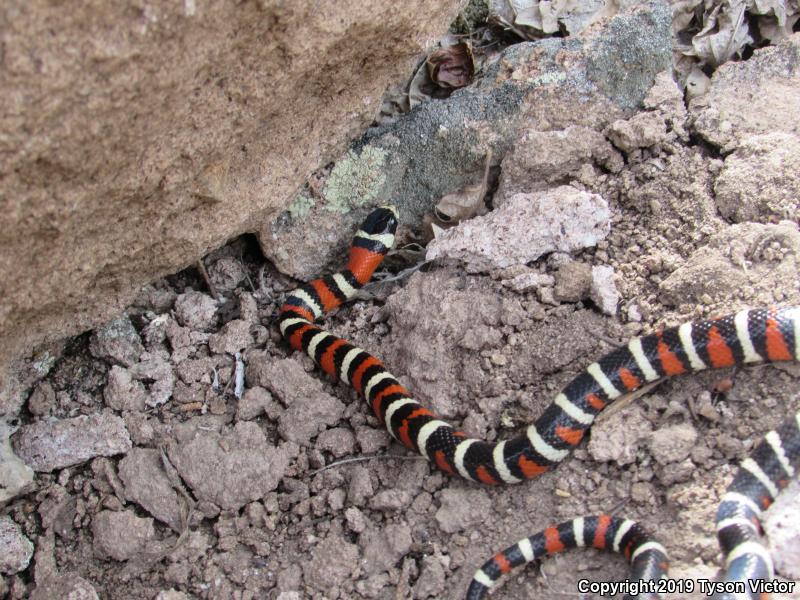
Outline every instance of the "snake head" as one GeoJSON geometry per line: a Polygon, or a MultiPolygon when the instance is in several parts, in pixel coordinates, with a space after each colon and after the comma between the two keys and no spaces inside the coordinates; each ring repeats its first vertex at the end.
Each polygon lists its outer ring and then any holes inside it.
{"type": "Polygon", "coordinates": [[[359,229],[369,235],[380,235],[387,234],[394,235],[398,224],[398,214],[396,208],[390,205],[386,205],[378,208],[369,214],[359,229]]]}

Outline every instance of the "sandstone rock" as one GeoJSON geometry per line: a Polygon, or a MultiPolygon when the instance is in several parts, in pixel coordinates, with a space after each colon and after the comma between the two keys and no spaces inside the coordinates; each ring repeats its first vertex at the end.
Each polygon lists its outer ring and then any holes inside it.
{"type": "Polygon", "coordinates": [[[13,1],[6,3],[0,127],[0,170],[8,205],[0,217],[0,228],[6,235],[0,260],[0,318],[0,365],[23,346],[85,330],[113,316],[145,282],[185,267],[228,239],[254,228],[265,216],[282,211],[303,179],[373,120],[386,86],[406,75],[422,50],[445,31],[460,5],[454,0],[436,3],[413,0],[404,4],[352,1],[321,5],[308,0],[287,3],[274,0],[244,4],[173,3],[120,11],[110,6],[81,6],[65,12],[62,6],[13,1]]]}

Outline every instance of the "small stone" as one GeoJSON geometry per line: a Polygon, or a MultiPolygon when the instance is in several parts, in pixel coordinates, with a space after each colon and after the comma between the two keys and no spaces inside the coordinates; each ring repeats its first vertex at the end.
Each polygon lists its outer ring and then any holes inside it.
{"type": "Polygon", "coordinates": [[[222,293],[229,292],[235,289],[240,282],[245,278],[246,273],[242,264],[240,261],[230,257],[222,257],[207,267],[209,278],[217,290],[222,293]]]}
{"type": "Polygon", "coordinates": [[[592,266],[591,273],[592,279],[589,297],[600,310],[604,314],[611,316],[615,315],[617,311],[617,307],[620,297],[619,293],[614,282],[614,272],[613,267],[605,265],[592,266]]]}
{"type": "Polygon", "coordinates": [[[678,425],[666,427],[653,432],[650,442],[650,449],[654,459],[661,465],[680,462],[687,458],[691,452],[697,440],[698,434],[695,428],[691,424],[686,423],[678,425]]]}
{"type": "Polygon", "coordinates": [[[251,420],[263,414],[269,419],[273,421],[278,419],[284,409],[273,398],[269,391],[260,386],[256,386],[246,389],[237,406],[237,420],[251,420]]]}
{"type": "Polygon", "coordinates": [[[140,355],[145,351],[139,335],[127,315],[123,313],[120,317],[95,330],[90,338],[89,347],[90,352],[93,356],[124,366],[130,366],[138,362],[140,355]]]}
{"type": "Polygon", "coordinates": [[[79,600],[99,600],[99,597],[91,583],[74,573],[68,573],[58,576],[47,578],[42,582],[37,583],[35,590],[31,593],[30,600],[50,600],[54,599],[79,600]]]}
{"type": "Polygon", "coordinates": [[[103,395],[106,405],[115,410],[122,411],[135,411],[139,412],[144,410],[147,393],[142,383],[133,379],[129,370],[113,364],[108,374],[107,383],[103,391],[103,395]]]}
{"type": "Polygon", "coordinates": [[[402,525],[393,523],[379,529],[372,527],[368,528],[359,535],[358,543],[362,550],[363,557],[362,562],[366,574],[370,575],[379,573],[388,570],[410,551],[412,542],[410,531],[407,525],[402,525]]]}
{"type": "Polygon", "coordinates": [[[168,449],[168,456],[181,477],[194,491],[198,498],[212,502],[223,509],[234,510],[260,498],[276,488],[288,466],[289,456],[285,446],[277,448],[269,443],[258,424],[248,421],[239,421],[230,431],[223,433],[203,429],[194,423],[204,423],[199,417],[186,425],[185,433],[181,433],[179,442],[171,444],[168,449]]]}
{"type": "Polygon", "coordinates": [[[362,467],[357,467],[351,470],[347,496],[348,502],[355,506],[363,506],[367,498],[371,497],[373,493],[373,488],[369,471],[362,467]]]}
{"type": "Polygon", "coordinates": [[[40,416],[48,415],[53,409],[56,403],[56,395],[51,384],[47,381],[42,381],[37,385],[28,399],[28,409],[33,415],[40,416]]]}
{"type": "Polygon", "coordinates": [[[355,533],[360,533],[366,528],[366,520],[362,512],[357,507],[350,507],[345,510],[345,518],[349,529],[355,533]]]}
{"type": "Polygon", "coordinates": [[[159,450],[135,447],[119,462],[119,476],[124,484],[126,498],[138,504],[154,517],[170,526],[174,531],[180,531],[181,525],[180,501],[164,469],[159,450]]]}
{"type": "Polygon", "coordinates": [[[79,464],[98,456],[111,456],[128,452],[132,446],[129,434],[122,418],[107,412],[103,412],[95,415],[48,421],[39,421],[22,427],[12,439],[19,457],[35,471],[48,472],[65,467],[79,464]]]}
{"type": "Polygon", "coordinates": [[[317,438],[316,447],[320,450],[329,452],[336,458],[353,454],[355,450],[355,437],[351,430],[340,428],[334,428],[321,432],[317,438]]]}
{"type": "Polygon", "coordinates": [[[435,518],[441,530],[446,533],[454,533],[480,522],[491,507],[491,502],[485,491],[473,489],[448,489],[442,490],[439,494],[440,507],[435,514],[435,518]]]}
{"type": "Polygon", "coordinates": [[[355,432],[356,440],[363,454],[373,454],[385,449],[391,444],[392,438],[384,428],[358,426],[355,432]]]}
{"type": "Polygon", "coordinates": [[[384,512],[397,512],[408,506],[412,499],[410,494],[404,490],[392,489],[379,491],[370,501],[370,508],[384,512]]]}
{"type": "Polygon", "coordinates": [[[212,352],[219,354],[226,353],[232,355],[254,344],[254,341],[250,329],[250,323],[244,320],[238,319],[229,322],[224,325],[219,332],[210,336],[209,341],[209,347],[212,352]]]}
{"type": "Polygon", "coordinates": [[[0,418],[0,503],[4,503],[13,498],[26,492],[33,485],[34,471],[15,454],[11,445],[10,436],[16,431],[0,418]]]}
{"type": "Polygon", "coordinates": [[[10,517],[4,516],[0,516],[0,557],[0,572],[7,574],[13,574],[21,571],[27,568],[33,555],[34,546],[30,540],[23,534],[21,529],[10,517]]]}
{"type": "Polygon", "coordinates": [[[213,328],[216,321],[217,303],[212,297],[200,292],[194,291],[189,291],[178,296],[175,303],[175,313],[179,323],[185,327],[193,330],[202,331],[207,331],[213,328]]]}
{"type": "Polygon", "coordinates": [[[560,267],[555,278],[556,281],[554,291],[555,299],[561,302],[578,302],[588,297],[590,288],[592,281],[592,267],[588,264],[576,261],[569,261],[560,267]]]}
{"type": "Polygon", "coordinates": [[[359,552],[357,546],[338,536],[331,536],[319,543],[311,552],[311,559],[303,562],[303,577],[306,584],[318,590],[327,591],[344,581],[352,575],[359,566],[359,552]]]}
{"type": "Polygon", "coordinates": [[[119,512],[104,510],[94,516],[92,522],[92,530],[94,538],[94,553],[101,558],[109,558],[120,561],[125,561],[133,558],[144,551],[149,541],[153,539],[155,534],[152,518],[138,518],[132,510],[127,510],[119,512]]]}

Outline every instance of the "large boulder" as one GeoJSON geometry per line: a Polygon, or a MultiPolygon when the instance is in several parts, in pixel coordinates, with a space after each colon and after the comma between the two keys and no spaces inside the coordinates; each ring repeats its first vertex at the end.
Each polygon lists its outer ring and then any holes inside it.
{"type": "Polygon", "coordinates": [[[387,84],[409,74],[413,59],[444,32],[459,8],[459,0],[390,2],[352,0],[330,2],[261,0],[253,2],[131,4],[126,10],[101,2],[71,5],[10,0],[0,7],[2,30],[0,62],[0,235],[3,250],[0,254],[0,367],[12,356],[48,338],[67,336],[114,317],[142,284],[193,263],[208,250],[241,233],[255,230],[261,222],[286,207],[292,193],[313,169],[326,162],[374,118],[387,84]]]}

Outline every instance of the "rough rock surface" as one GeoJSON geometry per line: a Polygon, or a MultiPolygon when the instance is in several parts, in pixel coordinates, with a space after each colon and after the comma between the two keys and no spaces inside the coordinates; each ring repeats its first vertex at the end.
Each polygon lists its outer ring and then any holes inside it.
{"type": "Polygon", "coordinates": [[[763,517],[763,528],[768,538],[775,569],[783,577],[800,580],[800,525],[797,517],[800,512],[800,480],[794,480],[786,487],[763,517]]]}
{"type": "Polygon", "coordinates": [[[180,441],[170,446],[168,451],[169,457],[178,473],[200,499],[211,502],[224,509],[236,509],[263,496],[277,487],[288,465],[288,457],[286,448],[277,448],[268,443],[261,429],[253,422],[239,422],[227,433],[212,432],[198,425],[186,425],[180,436],[180,441]]]}
{"type": "Polygon", "coordinates": [[[102,558],[109,558],[119,561],[125,561],[135,557],[145,549],[148,543],[154,536],[153,519],[137,517],[132,510],[116,511],[104,510],[95,515],[92,522],[92,528],[95,553],[102,558]]]}
{"type": "Polygon", "coordinates": [[[91,5],[66,11],[62,5],[32,4],[21,0],[3,4],[1,19],[5,24],[3,69],[0,73],[0,103],[5,109],[0,120],[0,172],[8,205],[0,216],[3,252],[0,256],[0,338],[0,366],[21,349],[52,336],[65,336],[88,328],[115,314],[141,284],[197,261],[208,249],[252,228],[266,216],[282,210],[301,181],[373,118],[385,87],[406,71],[414,57],[443,32],[458,8],[455,0],[433,3],[417,0],[401,5],[351,0],[322,6],[310,1],[206,4],[193,2],[135,7],[123,13],[109,6],[91,5]]]}
{"type": "MultiPolygon", "coordinates": [[[[658,74],[670,67],[670,9],[664,2],[641,3],[616,16],[603,27],[565,40],[554,38],[512,45],[486,68],[480,84],[459,91],[444,101],[423,103],[402,120],[370,130],[349,154],[337,163],[321,191],[320,200],[305,198],[313,207],[302,216],[283,215],[262,227],[261,240],[275,240],[263,251],[281,271],[302,279],[313,278],[344,251],[354,227],[366,212],[359,207],[394,201],[399,205],[401,221],[416,223],[443,195],[457,191],[481,178],[487,152],[491,149],[495,162],[500,162],[525,128],[540,132],[556,132],[572,127],[601,131],[615,119],[631,116],[646,96],[658,74]]],[[[593,135],[581,149],[565,155],[554,150],[555,156],[564,156],[562,167],[542,167],[554,181],[565,177],[589,155],[613,171],[621,164],[621,156],[593,135]]],[[[558,138],[558,133],[541,133],[548,139],[558,138]]],[[[582,130],[572,129],[568,139],[582,130]]]]}
{"type": "Polygon", "coordinates": [[[165,472],[162,463],[159,450],[135,447],[119,462],[119,476],[125,487],[125,497],[139,505],[155,518],[167,524],[175,531],[180,531],[181,523],[180,501],[165,472]]]}
{"type": "Polygon", "coordinates": [[[800,222],[800,136],[781,132],[774,132],[744,139],[736,151],[726,158],[725,164],[714,186],[716,204],[724,217],[735,222],[788,220],[800,222]]]}
{"type": "Polygon", "coordinates": [[[727,151],[733,150],[747,138],[755,134],[777,131],[800,135],[800,44],[800,33],[796,33],[776,46],[758,50],[749,61],[731,61],[722,66],[713,74],[709,92],[690,101],[690,112],[694,118],[696,130],[709,142],[727,151]]]}
{"type": "Polygon", "coordinates": [[[0,503],[3,503],[27,490],[32,484],[34,476],[34,471],[14,453],[11,442],[11,436],[15,431],[0,419],[0,503]]]}
{"type": "Polygon", "coordinates": [[[598,195],[580,191],[568,186],[562,186],[549,190],[531,194],[517,194],[507,199],[503,205],[487,215],[466,221],[448,230],[429,244],[426,254],[426,260],[453,259],[463,262],[469,272],[491,271],[526,264],[549,252],[571,252],[593,246],[607,235],[610,227],[610,215],[607,202],[598,195]]]}
{"type": "Polygon", "coordinates": [[[0,553],[0,572],[7,574],[13,574],[23,570],[27,567],[33,555],[34,546],[30,541],[22,532],[17,524],[7,516],[2,516],[0,519],[0,548],[3,550],[0,553]]]}
{"type": "MultiPolygon", "coordinates": [[[[172,400],[153,407],[124,401],[125,385],[115,399],[135,447],[123,457],[103,457],[35,476],[36,492],[12,499],[3,509],[37,547],[26,570],[0,579],[0,597],[23,598],[101,597],[108,600],[257,598],[462,599],[473,573],[490,555],[524,535],[578,515],[612,512],[637,520],[665,544],[672,559],[671,577],[717,578],[721,560],[712,520],[738,463],[767,432],[799,409],[797,364],[747,366],[670,378],[617,402],[599,417],[586,437],[555,469],[521,485],[480,487],[441,472],[393,439],[351,387],[333,382],[281,340],[273,318],[295,283],[266,264],[250,240],[239,238],[203,259],[211,279],[226,290],[218,303],[201,292],[177,313],[175,298],[207,287],[194,268],[148,285],[126,312],[145,350],[130,368],[91,354],[89,334],[41,356],[16,401],[30,409],[19,416],[23,424],[107,411],[107,383],[123,369],[152,396],[154,360],[170,365],[176,380],[172,400]],[[121,562],[98,557],[92,529],[107,511],[136,513],[135,526],[155,530],[135,558],[121,562]],[[247,367],[243,395],[235,393],[236,361],[228,351],[245,343],[240,355],[247,367]],[[269,491],[258,490],[273,451],[284,458],[269,491]],[[280,419],[295,405],[299,416],[287,431],[280,419]],[[195,321],[184,308],[201,308],[211,307],[195,321]],[[175,506],[187,512],[174,531],[175,506]],[[296,432],[304,442],[283,441],[296,432]],[[238,290],[228,290],[244,271],[238,290]]],[[[670,77],[660,74],[643,100],[643,110],[610,116],[609,104],[590,95],[565,94],[563,106],[546,100],[548,81],[563,71],[540,59],[522,66],[509,58],[531,56],[523,46],[505,51],[492,77],[536,80],[543,110],[528,123],[543,133],[584,126],[608,139],[611,121],[649,126],[625,128],[625,155],[618,172],[583,153],[569,154],[559,135],[538,135],[539,155],[561,157],[565,169],[552,165],[553,182],[604,197],[611,213],[608,237],[570,255],[558,252],[486,274],[467,273],[459,264],[430,263],[408,275],[403,251],[390,255],[384,267],[395,275],[370,284],[362,297],[319,319],[322,327],[379,356],[422,403],[469,435],[493,441],[523,434],[563,387],[590,364],[634,336],[699,317],[723,314],[748,306],[800,303],[795,227],[760,209],[774,201],[794,176],[789,159],[770,163],[767,145],[715,154],[698,136],[670,77]],[[746,182],[766,180],[754,213],[766,222],[730,225],[718,210],[716,184],[729,166],[746,182]],[[610,271],[619,294],[618,312],[611,317],[586,298],[586,267],[610,271]]],[[[503,579],[501,594],[507,600],[574,596],[577,580],[618,581],[628,577],[628,567],[620,556],[588,550],[565,553],[503,579]]],[[[780,567],[783,576],[796,564],[797,493],[788,489],[788,509],[766,525],[774,553],[794,562],[780,567]]],[[[435,118],[440,107],[452,108],[492,78],[416,109],[398,121],[435,118]]],[[[569,63],[581,41],[568,38],[531,45],[569,63]]],[[[603,52],[619,76],[638,51],[603,52]]],[[[416,148],[454,138],[432,122],[416,148]]],[[[419,157],[408,165],[409,187],[418,168],[435,171],[434,162],[419,157]]],[[[660,33],[640,21],[636,34],[658,46],[660,33]]],[[[508,189],[523,190],[535,181],[520,170],[508,189]]],[[[353,231],[318,230],[333,245],[353,231]]],[[[493,165],[487,206],[492,206],[498,167],[493,165]]],[[[610,33],[604,24],[593,29],[600,47],[610,33]]],[[[490,128],[479,132],[485,141],[506,135],[490,128]]],[[[333,191],[348,170],[334,166],[333,191]]],[[[314,192],[324,197],[330,178],[314,192]]],[[[680,600],[704,600],[699,591],[680,600]]]]}
{"type": "Polygon", "coordinates": [[[665,301],[675,304],[712,298],[718,302],[738,297],[744,289],[749,295],[759,294],[766,299],[761,301],[767,304],[789,300],[800,295],[800,284],[795,277],[800,265],[800,232],[795,224],[787,222],[779,225],[769,225],[749,222],[729,226],[710,238],[707,245],[699,249],[661,283],[661,290],[665,301]],[[784,279],[792,292],[774,287],[775,278],[784,279]],[[716,282],[710,287],[708,281],[716,282]]]}
{"type": "Polygon", "coordinates": [[[88,416],[81,416],[68,419],[54,420],[42,420],[22,427],[12,438],[15,449],[20,458],[35,471],[46,472],[77,464],[98,456],[110,456],[126,453],[132,446],[129,434],[122,419],[108,412],[104,412],[88,416]]]}

